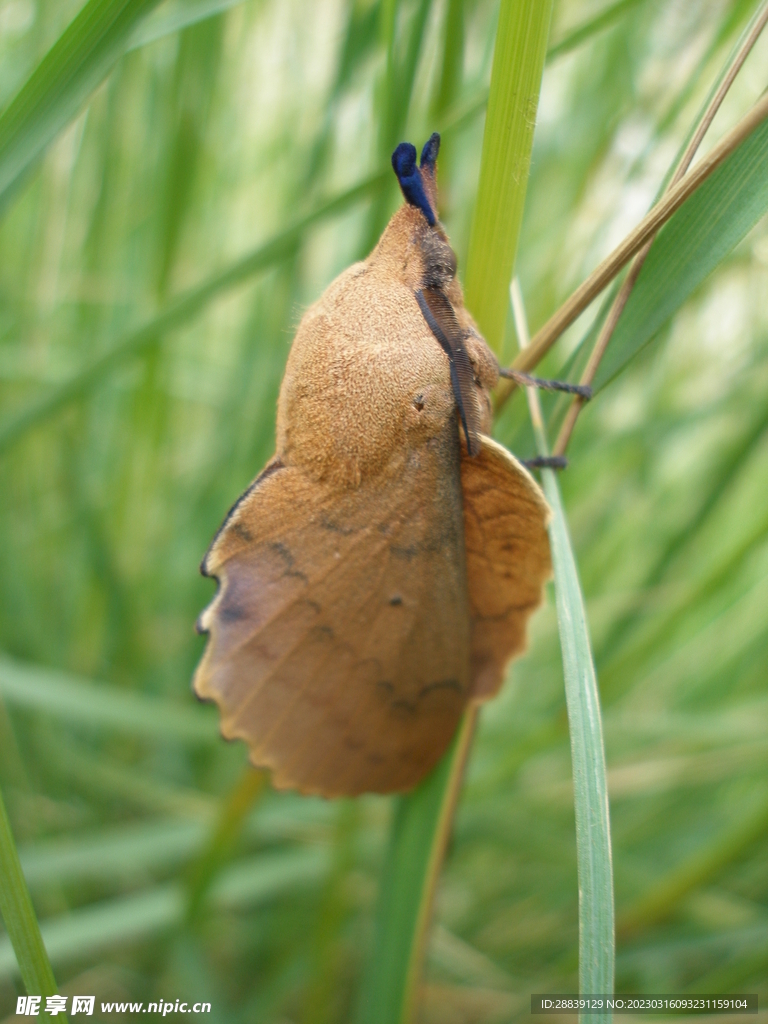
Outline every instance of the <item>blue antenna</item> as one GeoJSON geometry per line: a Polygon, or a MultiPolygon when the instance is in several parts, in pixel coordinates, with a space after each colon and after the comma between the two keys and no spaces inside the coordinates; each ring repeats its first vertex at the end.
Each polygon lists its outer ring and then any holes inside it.
{"type": "Polygon", "coordinates": [[[439,152],[441,137],[436,131],[425,144],[422,150],[420,164],[421,169],[426,169],[434,176],[437,157],[439,152]]]}
{"type": "MultiPolygon", "coordinates": [[[[411,143],[399,143],[392,156],[392,165],[398,179],[403,195],[407,202],[421,210],[430,226],[434,227],[436,223],[436,217],[425,192],[421,172],[416,162],[416,149],[411,143]]],[[[424,148],[422,155],[422,166],[425,162],[425,155],[429,147],[429,158],[425,164],[433,173],[434,163],[439,145],[439,136],[437,136],[437,146],[433,146],[434,134],[424,148]],[[434,148],[434,157],[430,156],[434,148]]]]}

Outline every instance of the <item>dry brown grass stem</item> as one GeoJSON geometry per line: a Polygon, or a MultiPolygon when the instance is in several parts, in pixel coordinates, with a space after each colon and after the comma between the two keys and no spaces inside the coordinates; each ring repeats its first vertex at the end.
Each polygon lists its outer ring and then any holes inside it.
{"type": "MultiPolygon", "coordinates": [[[[744,118],[687,174],[671,187],[640,223],[592,273],[549,320],[535,334],[529,347],[519,353],[512,365],[514,369],[527,372],[536,367],[562,333],[566,330],[627,264],[645,246],[680,207],[708,178],[752,133],[768,116],[768,93],[758,101],[744,118]]],[[[503,381],[504,386],[499,388],[498,407],[502,405],[514,389],[514,381],[503,381]]]]}
{"type": "MultiPolygon", "coordinates": [[[[768,20],[768,0],[737,52],[720,85],[711,99],[665,190],[669,192],[685,175],[703,139],[742,65],[754,46],[768,20]]],[[[615,298],[599,333],[579,383],[588,386],[592,385],[598,368],[647,257],[654,240],[654,235],[637,254],[615,298]]],[[[584,401],[580,396],[576,396],[571,403],[553,448],[553,454],[557,456],[564,455],[584,401]]]]}

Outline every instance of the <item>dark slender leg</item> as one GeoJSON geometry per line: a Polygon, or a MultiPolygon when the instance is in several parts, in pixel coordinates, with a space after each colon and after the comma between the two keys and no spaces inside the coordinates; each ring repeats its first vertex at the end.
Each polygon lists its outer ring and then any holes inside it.
{"type": "Polygon", "coordinates": [[[525,386],[532,386],[551,391],[560,391],[578,395],[586,401],[592,398],[592,390],[589,386],[574,384],[557,380],[543,379],[509,368],[501,368],[499,372],[501,377],[513,380],[517,384],[525,386]]]}
{"type": "Polygon", "coordinates": [[[524,466],[529,469],[537,469],[546,468],[562,470],[568,467],[568,459],[563,456],[538,456],[531,459],[525,460],[521,460],[524,466]]]}

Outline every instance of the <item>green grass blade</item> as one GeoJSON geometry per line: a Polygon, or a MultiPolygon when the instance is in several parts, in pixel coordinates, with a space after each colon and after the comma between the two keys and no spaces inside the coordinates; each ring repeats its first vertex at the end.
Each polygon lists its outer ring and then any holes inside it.
{"type": "MultiPolygon", "coordinates": [[[[683,524],[671,532],[655,557],[649,560],[641,585],[647,589],[655,587],[668,575],[670,568],[694,542],[707,522],[726,496],[730,494],[739,475],[768,431],[768,408],[766,408],[745,431],[710,468],[706,486],[699,496],[697,506],[683,524]]],[[[598,658],[601,662],[617,649],[634,621],[634,614],[630,611],[618,617],[598,648],[598,658]]],[[[667,619],[666,628],[670,628],[671,622],[667,619]]]]}
{"type": "Polygon", "coordinates": [[[672,914],[685,896],[703,883],[716,877],[741,856],[746,849],[763,838],[768,832],[768,800],[764,797],[758,806],[747,813],[732,827],[700,847],[684,862],[656,881],[642,897],[621,916],[617,925],[620,936],[626,937],[646,927],[664,920],[672,914]]]}
{"type": "Polygon", "coordinates": [[[546,54],[552,3],[505,2],[501,4],[484,136],[478,194],[472,225],[466,275],[466,301],[489,345],[498,352],[501,348],[508,307],[508,295],[523,212],[540,85],[546,54]]]}
{"type": "Polygon", "coordinates": [[[262,796],[267,782],[266,773],[255,770],[249,763],[238,782],[222,801],[218,816],[207,836],[205,844],[189,873],[188,882],[187,921],[191,922],[199,916],[209,891],[223,865],[231,856],[244,826],[246,817],[257,799],[262,796]]]}
{"type": "Polygon", "coordinates": [[[381,99],[380,142],[380,155],[386,159],[398,143],[405,126],[412,99],[413,88],[424,38],[427,19],[432,5],[431,0],[418,0],[414,11],[409,11],[406,5],[396,0],[388,0],[385,10],[384,34],[387,45],[387,57],[386,76],[381,99]]]}
{"type": "Polygon", "coordinates": [[[768,210],[768,177],[765,172],[768,155],[768,122],[764,122],[746,140],[678,211],[660,233],[649,254],[595,379],[596,391],[607,385],[676,313],[691,294],[753,227],[768,210]]]}
{"type": "MultiPolygon", "coordinates": [[[[614,986],[615,953],[614,894],[607,778],[599,694],[582,590],[556,475],[553,470],[542,470],[543,488],[552,512],[552,518],[548,528],[555,583],[556,607],[564,677],[571,750],[576,832],[579,899],[579,989],[582,994],[612,993],[614,986]]],[[[549,450],[538,394],[529,388],[529,405],[538,454],[548,456],[549,450]]],[[[518,335],[523,348],[529,343],[528,330],[518,283],[516,279],[512,287],[512,301],[518,335]]],[[[612,1014],[599,1014],[598,1019],[610,1021],[612,1014]]],[[[593,1016],[581,1014],[580,1020],[590,1020],[593,1016]]]]}
{"type": "MultiPolygon", "coordinates": [[[[18,852],[25,878],[31,891],[50,887],[52,882],[69,885],[86,882],[112,885],[127,879],[145,881],[150,873],[166,872],[205,851],[211,828],[221,821],[221,810],[210,797],[207,811],[194,818],[179,819],[165,813],[153,818],[50,837],[20,846],[18,852]]],[[[321,842],[329,833],[336,804],[319,801],[273,799],[257,805],[255,812],[248,813],[243,825],[243,839],[249,843],[270,844],[292,842],[297,839],[321,842]]]]}
{"type": "MultiPolygon", "coordinates": [[[[379,84],[376,103],[379,159],[388,163],[393,149],[402,141],[413,96],[413,89],[422,49],[428,17],[432,6],[431,0],[420,0],[414,5],[403,4],[400,0],[383,0],[380,10],[380,30],[382,47],[386,53],[384,72],[379,84]]],[[[388,185],[370,211],[364,251],[374,248],[392,210],[392,200],[395,190],[395,176],[389,176],[388,185]]]]}
{"type": "Polygon", "coordinates": [[[51,715],[80,726],[111,730],[152,739],[168,740],[172,737],[182,742],[207,743],[216,739],[215,715],[212,710],[188,704],[177,704],[159,697],[152,697],[102,684],[97,685],[65,673],[27,665],[2,657],[0,661],[0,695],[9,705],[51,715]]]}
{"type": "MultiPolygon", "coordinates": [[[[467,279],[484,285],[468,295],[468,305],[481,324],[492,323],[497,292],[507,293],[521,222],[531,153],[535,115],[545,57],[551,9],[550,2],[507,2],[502,5],[496,41],[481,166],[479,211],[475,216],[467,279]],[[526,90],[526,103],[515,102],[521,88],[526,90]],[[481,273],[470,276],[475,260],[481,264],[481,273]],[[492,249],[497,259],[486,258],[492,249]]],[[[361,1003],[365,1024],[406,1024],[413,1019],[434,893],[474,727],[477,711],[469,709],[451,747],[435,770],[415,791],[399,800],[392,829],[389,853],[382,879],[374,950],[364,982],[361,1003]]]]}
{"type": "Polygon", "coordinates": [[[644,0],[617,0],[597,15],[571,31],[563,38],[552,44],[547,53],[547,62],[571,51],[586,42],[598,33],[610,27],[625,14],[644,0]]]}
{"type": "Polygon", "coordinates": [[[19,856],[26,880],[31,890],[44,889],[53,882],[68,884],[86,881],[113,884],[121,880],[145,877],[148,872],[163,871],[189,860],[203,845],[211,819],[181,820],[164,816],[156,820],[101,829],[91,834],[56,837],[19,847],[19,856]]]}
{"type": "MultiPolygon", "coordinates": [[[[192,787],[177,785],[157,777],[147,770],[105,755],[103,751],[94,751],[82,743],[76,743],[58,730],[54,750],[49,746],[48,759],[51,769],[77,793],[87,798],[99,801],[120,802],[141,813],[206,820],[213,812],[214,798],[192,787]]],[[[98,736],[102,733],[99,726],[90,731],[98,736]]]]}
{"type": "Polygon", "coordinates": [[[449,751],[430,775],[412,794],[399,798],[396,804],[389,849],[381,884],[375,946],[364,983],[359,1020],[363,1024],[404,1024],[413,1020],[433,897],[462,777],[465,760],[474,729],[474,716],[466,715],[449,751]]]}
{"type": "MultiPolygon", "coordinates": [[[[688,296],[715,267],[711,254],[718,251],[722,259],[760,218],[767,206],[761,201],[760,180],[747,176],[742,195],[730,195],[729,204],[735,218],[716,216],[714,224],[691,217],[693,223],[710,233],[711,237],[699,245],[699,259],[689,266],[686,253],[682,268],[690,277],[690,287],[680,294],[680,303],[671,305],[667,321],[688,296]]],[[[593,384],[596,390],[608,383],[609,378],[604,376],[606,366],[615,366],[610,379],[618,374],[659,330],[660,325],[647,259],[637,283],[611,339],[608,358],[604,359],[593,384]],[[649,307],[644,301],[639,308],[635,295],[641,283],[644,290],[654,296],[649,307]],[[615,355],[622,348],[626,348],[625,357],[615,355]],[[656,322],[656,326],[643,320],[643,315],[656,322]],[[628,340],[621,344],[621,338],[628,335],[628,340]],[[638,317],[634,325],[630,317],[638,317]]],[[[764,3],[757,7],[712,84],[665,175],[654,201],[658,202],[701,123],[710,105],[743,45],[762,15],[764,3]]],[[[744,164],[750,162],[751,147],[761,148],[759,137],[766,128],[763,124],[685,204],[694,215],[699,209],[700,197],[721,175],[733,172],[736,179],[743,174],[744,164]]],[[[609,291],[594,322],[569,361],[568,376],[585,366],[588,351],[597,337],[597,332],[614,300],[620,286],[616,283],[609,291]]],[[[674,262],[665,254],[672,239],[668,233],[673,222],[683,223],[679,211],[657,237],[651,253],[651,261],[674,262]]],[[[738,13],[735,7],[733,13],[726,18],[712,43],[704,64],[733,27],[732,20],[738,13]]],[[[559,426],[568,403],[561,401],[556,403],[549,425],[559,426]]],[[[663,284],[666,292],[675,291],[676,283],[662,276],[652,284],[663,284]]],[[[669,124],[666,117],[656,129],[657,139],[669,124]]],[[[672,107],[684,104],[681,97],[672,107]]]]}
{"type": "Polygon", "coordinates": [[[126,52],[134,50],[168,36],[176,34],[191,26],[213,17],[246,1],[244,0],[170,0],[166,0],[161,7],[135,27],[131,34],[126,47],[126,52]]]}
{"type": "Polygon", "coordinates": [[[464,26],[465,13],[463,0],[449,0],[445,17],[442,65],[436,92],[432,105],[433,114],[438,115],[451,107],[460,91],[463,62],[464,38],[465,31],[464,26]]]}
{"type": "Polygon", "coordinates": [[[178,40],[172,102],[173,116],[167,130],[168,145],[164,161],[162,192],[159,204],[161,212],[157,242],[156,294],[162,303],[167,299],[174,268],[177,262],[184,225],[188,220],[195,183],[198,179],[206,129],[210,121],[211,101],[222,66],[222,49],[225,19],[218,18],[205,24],[198,24],[181,33],[178,40]]]}
{"type": "MultiPolygon", "coordinates": [[[[52,960],[58,964],[97,954],[101,956],[106,948],[111,948],[168,930],[182,922],[186,904],[186,891],[181,883],[174,882],[81,908],[43,922],[42,933],[52,960]]],[[[240,910],[263,904],[282,894],[302,887],[316,885],[327,871],[328,857],[325,849],[308,847],[254,856],[231,866],[217,881],[211,893],[212,904],[218,908],[240,910]]],[[[10,942],[0,936],[0,979],[13,973],[15,962],[10,942]]]]}
{"type": "Polygon", "coordinates": [[[4,205],[21,177],[62,129],[69,123],[122,54],[127,41],[138,22],[156,6],[158,0],[89,0],[48,52],[0,118],[0,209],[4,205]]]}
{"type": "Polygon", "coordinates": [[[614,981],[614,909],[609,814],[605,759],[599,697],[584,604],[577,569],[555,473],[547,469],[542,474],[544,491],[553,513],[549,530],[555,579],[556,604],[564,673],[573,769],[579,887],[579,985],[582,993],[611,993],[614,981]]]}
{"type": "Polygon", "coordinates": [[[2,796],[0,791],[0,910],[8,935],[8,944],[12,949],[24,984],[29,994],[44,996],[57,994],[58,990],[23,873],[2,796]]]}

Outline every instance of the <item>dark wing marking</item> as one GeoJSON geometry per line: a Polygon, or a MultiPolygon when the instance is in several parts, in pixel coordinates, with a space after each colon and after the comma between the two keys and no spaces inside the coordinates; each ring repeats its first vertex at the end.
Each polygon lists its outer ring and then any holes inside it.
{"type": "Polygon", "coordinates": [[[470,455],[476,455],[479,450],[479,413],[476,395],[474,372],[463,343],[464,336],[451,303],[442,290],[435,288],[424,288],[416,291],[416,298],[422,313],[430,329],[448,356],[450,363],[451,381],[455,399],[458,407],[470,455]]]}

